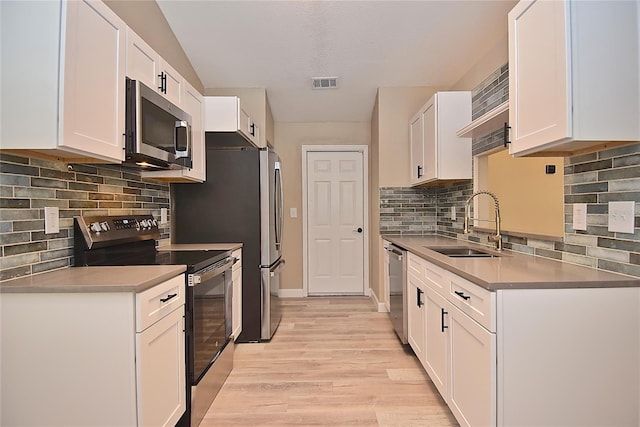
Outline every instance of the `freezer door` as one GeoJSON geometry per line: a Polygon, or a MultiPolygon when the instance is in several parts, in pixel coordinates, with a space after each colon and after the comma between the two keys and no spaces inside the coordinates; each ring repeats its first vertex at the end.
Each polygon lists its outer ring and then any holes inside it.
{"type": "Polygon", "coordinates": [[[280,160],[278,156],[273,150],[265,149],[260,152],[260,188],[261,210],[261,266],[270,266],[282,255],[281,246],[283,231],[283,197],[282,172],[280,160]]]}
{"type": "Polygon", "coordinates": [[[281,273],[285,263],[284,259],[280,258],[270,267],[265,267],[261,268],[261,298],[262,302],[261,323],[261,340],[269,340],[273,336],[281,320],[281,309],[278,294],[280,286],[281,273]]]}

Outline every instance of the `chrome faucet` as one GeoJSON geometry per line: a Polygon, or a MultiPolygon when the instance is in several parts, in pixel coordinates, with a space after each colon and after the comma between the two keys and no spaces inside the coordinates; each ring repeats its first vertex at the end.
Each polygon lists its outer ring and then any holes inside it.
{"type": "Polygon", "coordinates": [[[464,234],[470,234],[469,223],[470,220],[486,221],[495,223],[495,234],[488,237],[488,241],[496,243],[496,250],[501,251],[502,249],[502,241],[500,219],[499,203],[495,194],[491,192],[482,190],[483,191],[478,191],[472,194],[466,202],[465,206],[464,229],[464,234]],[[470,217],[470,204],[474,197],[484,194],[493,198],[495,205],[495,220],[485,220],[470,217]]]}

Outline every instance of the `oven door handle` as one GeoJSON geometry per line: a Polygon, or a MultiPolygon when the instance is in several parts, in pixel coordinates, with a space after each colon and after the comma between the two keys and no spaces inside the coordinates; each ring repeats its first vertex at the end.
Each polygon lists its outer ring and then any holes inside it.
{"type": "Polygon", "coordinates": [[[198,273],[189,275],[188,282],[188,286],[194,286],[207,281],[214,277],[218,276],[225,271],[231,268],[233,264],[238,260],[234,257],[228,257],[223,264],[216,268],[202,273],[198,273]]]}

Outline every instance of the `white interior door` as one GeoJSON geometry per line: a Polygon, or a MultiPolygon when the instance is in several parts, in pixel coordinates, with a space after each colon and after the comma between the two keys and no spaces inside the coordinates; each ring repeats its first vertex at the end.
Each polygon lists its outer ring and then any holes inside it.
{"type": "Polygon", "coordinates": [[[347,294],[364,294],[364,200],[363,153],[357,151],[323,152],[309,151],[307,155],[306,163],[307,177],[307,255],[308,295],[347,294]]]}

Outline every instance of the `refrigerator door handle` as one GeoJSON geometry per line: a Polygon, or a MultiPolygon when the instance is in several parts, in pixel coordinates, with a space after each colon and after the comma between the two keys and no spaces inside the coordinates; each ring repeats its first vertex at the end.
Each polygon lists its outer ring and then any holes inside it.
{"type": "Polygon", "coordinates": [[[276,273],[279,269],[283,268],[285,264],[285,260],[284,259],[280,259],[276,264],[271,267],[269,271],[270,275],[270,277],[274,277],[276,273]]]}
{"type": "Polygon", "coordinates": [[[283,181],[281,168],[280,166],[280,162],[276,162],[275,166],[276,184],[275,182],[276,192],[276,197],[274,201],[276,204],[275,209],[276,213],[275,236],[276,241],[275,241],[277,249],[281,249],[284,218],[283,217],[284,208],[283,203],[283,181]]]}

